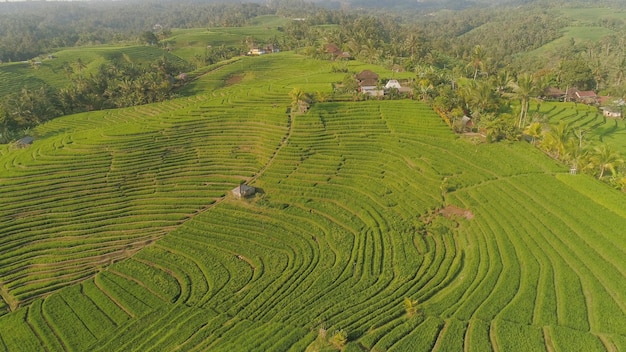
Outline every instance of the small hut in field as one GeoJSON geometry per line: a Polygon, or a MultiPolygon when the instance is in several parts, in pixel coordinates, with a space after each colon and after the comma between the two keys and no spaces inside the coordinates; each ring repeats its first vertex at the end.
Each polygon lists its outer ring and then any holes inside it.
{"type": "Polygon", "coordinates": [[[15,144],[16,147],[19,148],[24,148],[30,146],[34,142],[34,138],[30,136],[26,136],[18,140],[15,144]]]}
{"type": "Polygon", "coordinates": [[[256,192],[256,188],[242,183],[231,191],[231,193],[236,197],[234,198],[240,199],[248,197],[254,195],[256,192]]]}

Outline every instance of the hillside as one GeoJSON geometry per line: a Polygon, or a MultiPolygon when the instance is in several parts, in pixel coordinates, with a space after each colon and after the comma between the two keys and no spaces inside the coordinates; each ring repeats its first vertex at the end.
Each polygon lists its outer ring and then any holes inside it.
{"type": "MultiPolygon", "coordinates": [[[[268,351],[335,350],[408,351],[561,350],[610,351],[626,349],[626,271],[625,254],[626,200],[622,194],[585,175],[569,175],[567,168],[525,143],[478,144],[456,136],[426,104],[411,100],[389,101],[378,100],[317,103],[306,113],[287,114],[295,86],[307,92],[332,91],[331,83],[342,81],[344,73],[333,73],[332,64],[287,53],[239,59],[206,74],[187,89],[195,94],[163,103],[61,117],[35,128],[35,144],[25,149],[0,148],[0,180],[4,200],[0,209],[0,294],[4,300],[0,320],[0,346],[8,351],[249,350],[268,351]],[[252,198],[237,200],[228,192],[244,180],[260,191],[252,198]]],[[[349,71],[373,68],[385,78],[393,72],[350,60],[349,71]]]]}

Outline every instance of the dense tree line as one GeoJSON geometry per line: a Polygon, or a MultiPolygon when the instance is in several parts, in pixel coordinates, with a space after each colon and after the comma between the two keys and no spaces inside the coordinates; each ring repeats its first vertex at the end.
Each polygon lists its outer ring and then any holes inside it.
{"type": "Polygon", "coordinates": [[[23,89],[4,98],[0,103],[0,143],[4,143],[35,126],[58,116],[73,113],[111,108],[119,108],[163,101],[175,95],[175,88],[184,83],[184,79],[177,75],[190,67],[172,63],[164,56],[150,65],[142,66],[118,60],[114,60],[102,65],[95,74],[84,74],[85,65],[79,60],[71,64],[66,64],[64,68],[70,82],[67,86],[56,91],[43,87],[36,89],[23,89]]]}

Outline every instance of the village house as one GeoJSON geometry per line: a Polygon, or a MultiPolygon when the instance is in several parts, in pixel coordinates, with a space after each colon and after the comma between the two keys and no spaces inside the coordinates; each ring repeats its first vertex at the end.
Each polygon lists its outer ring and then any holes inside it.
{"type": "Polygon", "coordinates": [[[593,104],[597,103],[597,98],[598,98],[596,93],[592,91],[578,91],[575,93],[578,101],[587,104],[593,104]]]}
{"type": "Polygon", "coordinates": [[[575,88],[569,88],[566,93],[566,97],[567,101],[571,101],[584,104],[593,105],[598,103],[598,98],[597,94],[593,91],[581,91],[575,88]]]}
{"type": "Polygon", "coordinates": [[[280,52],[279,48],[274,46],[273,44],[269,44],[264,47],[253,47],[248,53],[249,56],[257,56],[272,53],[276,53],[280,52]]]}
{"type": "Polygon", "coordinates": [[[370,70],[365,70],[356,75],[356,78],[358,83],[359,91],[365,94],[372,96],[384,96],[384,90],[379,88],[379,75],[370,70]]]}
{"type": "Polygon", "coordinates": [[[267,52],[264,49],[260,48],[252,48],[248,53],[248,55],[256,56],[261,55],[263,55],[267,52]]]}
{"type": "Polygon", "coordinates": [[[566,92],[559,89],[555,87],[549,87],[544,90],[543,97],[544,99],[554,101],[564,101],[566,97],[566,92]]]}
{"type": "Polygon", "coordinates": [[[349,59],[351,55],[347,52],[343,52],[337,45],[330,43],[332,44],[326,44],[325,47],[325,52],[330,55],[331,60],[349,59]]]}

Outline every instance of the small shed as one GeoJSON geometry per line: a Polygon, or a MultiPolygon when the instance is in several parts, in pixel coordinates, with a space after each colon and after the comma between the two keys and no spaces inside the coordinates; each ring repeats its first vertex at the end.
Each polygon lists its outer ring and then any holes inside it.
{"type": "Polygon", "coordinates": [[[16,147],[21,148],[22,148],[26,147],[30,145],[34,142],[34,138],[30,136],[27,136],[20,139],[16,142],[16,147]]]}
{"type": "Polygon", "coordinates": [[[254,195],[256,192],[256,188],[242,183],[231,191],[234,196],[238,199],[245,198],[254,195]]]}

